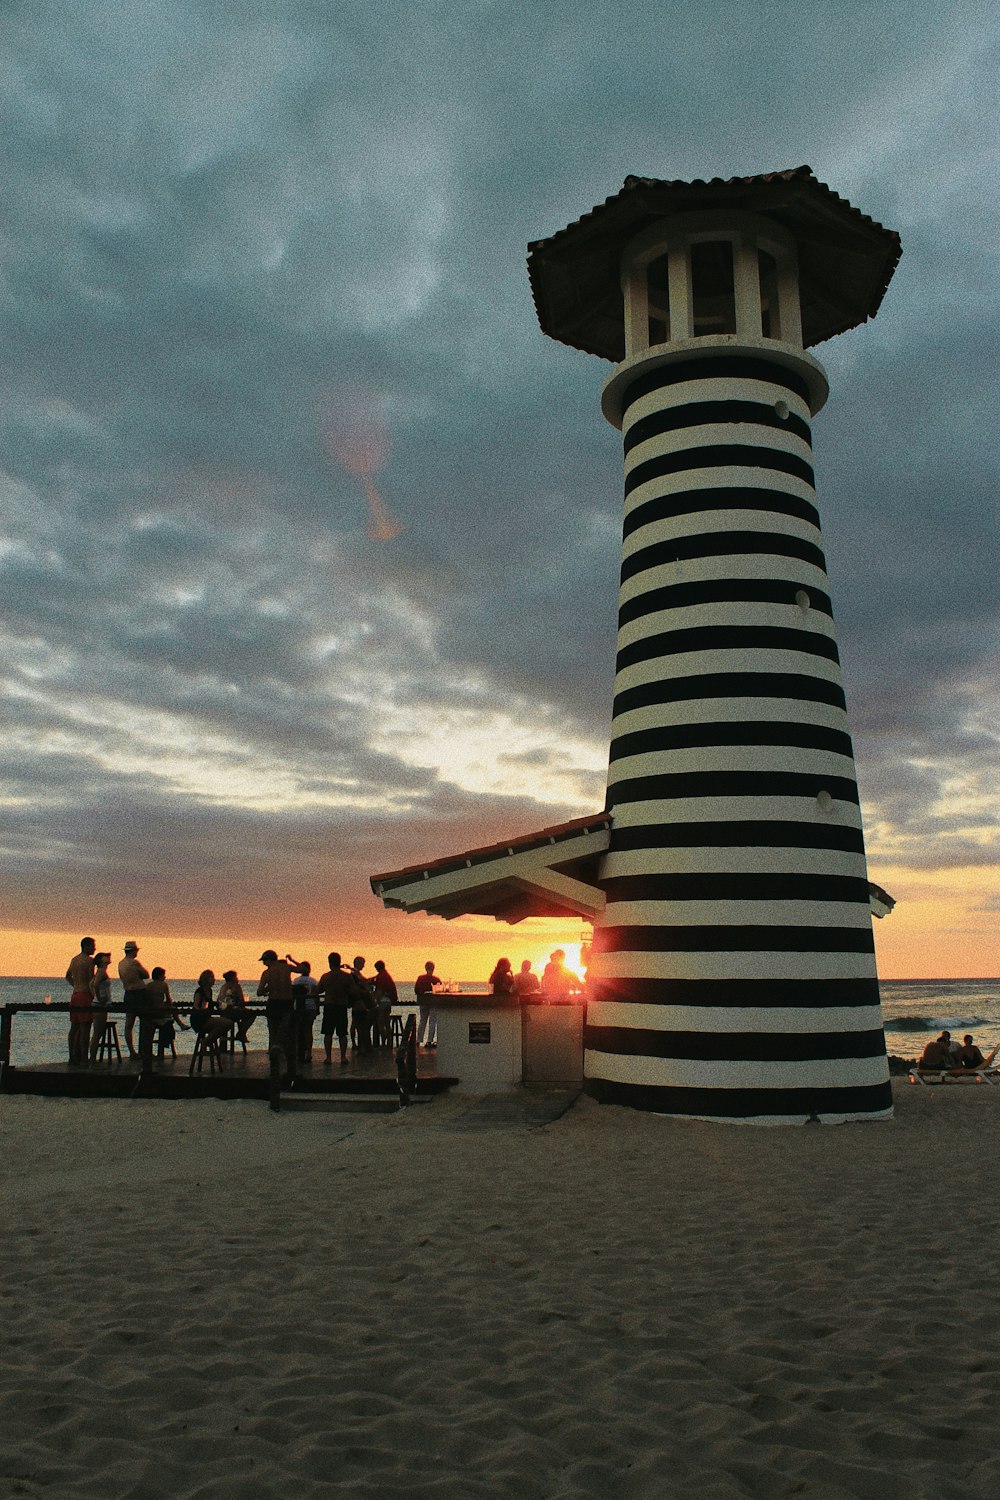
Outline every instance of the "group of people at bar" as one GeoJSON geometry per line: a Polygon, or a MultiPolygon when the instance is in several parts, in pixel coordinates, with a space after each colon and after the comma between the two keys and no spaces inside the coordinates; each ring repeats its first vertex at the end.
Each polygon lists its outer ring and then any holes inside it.
{"type": "MultiPolygon", "coordinates": [[[[278,1048],[287,1074],[313,1058],[315,1024],[322,1010],[321,1031],[325,1065],[332,1065],[334,1040],[338,1043],[341,1065],[347,1066],[349,1043],[358,1057],[392,1044],[392,1008],[400,1003],[397,987],[383,960],[377,960],[371,977],[365,973],[366,958],[357,955],[349,966],[336,951],[328,955],[326,972],[316,979],[310,963],[266,948],[259,959],[264,968],[255,993],[265,1004],[270,1049],[278,1048]]],[[[243,1045],[260,1012],[250,1006],[236,969],[226,969],[217,993],[215,972],[208,968],[200,972],[186,1022],[178,1008],[162,965],[148,970],[140,960],[138,943],[129,939],[117,967],[125,1016],[124,1041],[132,1059],[158,1043],[161,1049],[173,1042],[175,1030],[194,1030],[210,1044],[232,1036],[243,1045]]],[[[85,1066],[98,1060],[112,1002],[111,951],[99,951],[94,938],[84,937],[64,976],[71,989],[68,1043],[70,1066],[85,1066]]],[[[567,968],[565,950],[555,949],[540,979],[527,958],[515,974],[508,958],[499,959],[489,979],[492,994],[523,1000],[564,1001],[581,986],[577,975],[567,968]]],[[[419,1013],[417,1045],[426,1049],[436,1048],[437,1017],[433,999],[442,982],[429,960],[413,985],[419,1013]]]]}

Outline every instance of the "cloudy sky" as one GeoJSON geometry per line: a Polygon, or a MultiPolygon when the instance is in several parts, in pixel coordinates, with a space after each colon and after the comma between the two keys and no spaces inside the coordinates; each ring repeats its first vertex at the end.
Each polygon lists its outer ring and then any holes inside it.
{"type": "Polygon", "coordinates": [[[368,889],[368,874],[525,832],[604,805],[622,508],[621,440],[598,413],[606,364],[545,339],[536,325],[525,268],[525,246],[577,218],[634,173],[673,178],[754,173],[809,163],[819,178],[903,236],[904,255],[877,321],[815,349],[830,374],[832,398],[814,426],[817,480],[868,829],[870,870],[901,902],[877,932],[886,974],[1000,973],[996,449],[996,35],[988,4],[666,0],[623,8],[618,1],[160,0],[6,0],[0,42],[3,171],[0,175],[0,601],[4,832],[1,972],[61,972],[67,938],[91,930],[109,946],[132,934],[190,968],[269,945],[386,953],[404,971],[430,948],[457,977],[474,977],[493,951],[540,953],[549,935],[385,914],[368,889]]]}

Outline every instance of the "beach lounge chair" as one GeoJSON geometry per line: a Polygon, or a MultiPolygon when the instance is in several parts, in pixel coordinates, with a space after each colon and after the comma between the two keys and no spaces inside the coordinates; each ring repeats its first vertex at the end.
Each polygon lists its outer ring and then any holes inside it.
{"type": "Polygon", "coordinates": [[[988,1054],[977,1068],[961,1068],[941,1069],[921,1068],[918,1063],[909,1069],[908,1079],[910,1083],[926,1085],[955,1084],[962,1084],[970,1081],[991,1084],[1000,1084],[1000,1068],[994,1063],[1000,1050],[1000,1044],[988,1054]]]}
{"type": "Polygon", "coordinates": [[[956,1083],[961,1084],[972,1082],[993,1082],[981,1069],[955,1069],[949,1070],[920,1068],[915,1065],[908,1072],[908,1082],[928,1086],[956,1083]]]}

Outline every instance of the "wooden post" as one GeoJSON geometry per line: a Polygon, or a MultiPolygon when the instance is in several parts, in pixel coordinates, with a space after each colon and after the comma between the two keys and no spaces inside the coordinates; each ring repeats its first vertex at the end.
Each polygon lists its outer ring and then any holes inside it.
{"type": "Polygon", "coordinates": [[[0,1018],[0,1084],[5,1076],[10,1064],[10,1057],[12,1034],[12,1020],[15,1008],[9,1004],[4,1006],[0,1018]]]}

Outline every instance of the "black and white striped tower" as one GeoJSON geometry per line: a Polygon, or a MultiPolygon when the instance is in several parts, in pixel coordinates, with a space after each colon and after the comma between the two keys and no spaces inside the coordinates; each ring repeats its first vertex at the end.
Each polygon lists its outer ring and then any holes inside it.
{"type": "Polygon", "coordinates": [[[610,843],[600,874],[607,907],[595,926],[586,1033],[587,1088],[600,1098],[672,1114],[775,1123],[873,1118],[892,1112],[878,991],[860,808],[813,481],[810,421],[828,395],[824,371],[805,349],[874,315],[900,255],[899,238],[853,208],[803,168],[751,178],[685,183],[628,178],[621,192],[566,229],[530,247],[529,270],[542,329],[562,341],[617,362],[603,389],[603,411],[624,437],[625,501],[616,687],[609,775],[610,843]]]}

